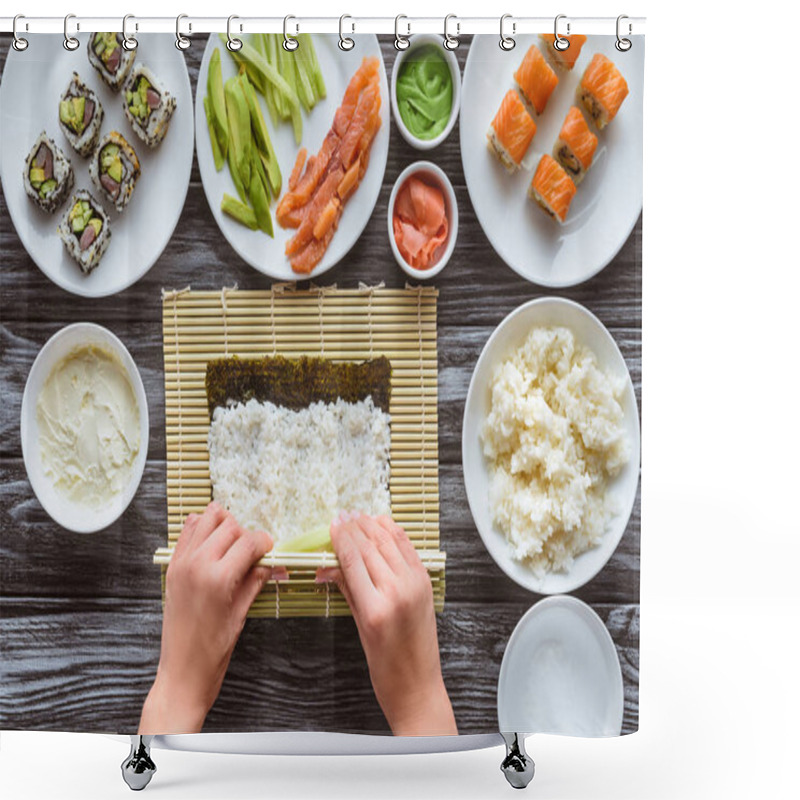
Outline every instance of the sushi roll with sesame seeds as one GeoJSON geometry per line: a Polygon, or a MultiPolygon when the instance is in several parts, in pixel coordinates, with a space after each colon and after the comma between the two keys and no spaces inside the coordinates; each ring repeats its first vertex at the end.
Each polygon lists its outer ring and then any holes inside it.
{"type": "Polygon", "coordinates": [[[70,144],[79,155],[86,157],[93,151],[99,138],[104,112],[96,94],[83,82],[77,72],[73,72],[72,79],[59,100],[59,121],[62,131],[70,144]]]}
{"type": "Polygon", "coordinates": [[[136,53],[135,49],[127,50],[122,46],[123,38],[122,33],[108,32],[98,32],[92,34],[90,46],[87,48],[89,61],[112,91],[118,92],[128,76],[134,63],[136,53]]]}
{"type": "Polygon", "coordinates": [[[23,175],[23,181],[26,193],[37,206],[46,212],[53,213],[64,201],[74,185],[74,174],[70,162],[57,145],[43,131],[36,140],[26,159],[23,175]]]}
{"type": "Polygon", "coordinates": [[[75,194],[64,215],[59,226],[58,231],[67,251],[75,260],[84,274],[89,274],[97,267],[110,242],[111,234],[109,219],[99,202],[87,190],[79,190],[75,194]]]}
{"type": "Polygon", "coordinates": [[[137,136],[151,148],[156,147],[163,139],[167,133],[170,121],[176,107],[176,100],[166,89],[154,73],[144,65],[137,65],[131,74],[124,88],[124,108],[125,114],[137,136]]]}
{"type": "Polygon", "coordinates": [[[122,212],[132,197],[136,183],[141,172],[139,160],[135,151],[125,138],[118,131],[110,131],[101,141],[89,164],[89,170],[91,178],[101,195],[114,205],[118,212],[122,212]]]}

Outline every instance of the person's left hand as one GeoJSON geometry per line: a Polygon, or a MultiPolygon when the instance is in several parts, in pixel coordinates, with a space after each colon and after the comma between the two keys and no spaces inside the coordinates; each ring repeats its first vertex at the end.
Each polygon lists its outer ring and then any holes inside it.
{"type": "Polygon", "coordinates": [[[271,577],[271,569],[254,565],[274,544],[266,532],[245,530],[232,515],[215,503],[211,503],[201,515],[189,514],[176,545],[166,574],[166,590],[160,658],[156,679],[144,705],[140,722],[139,734],[159,734],[200,732],[206,716],[218,695],[235,645],[243,628],[247,612],[266,581],[271,577]]]}

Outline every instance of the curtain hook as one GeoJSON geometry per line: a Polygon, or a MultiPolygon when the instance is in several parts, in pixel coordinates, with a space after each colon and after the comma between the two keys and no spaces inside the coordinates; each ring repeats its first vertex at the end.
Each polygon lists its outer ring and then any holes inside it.
{"type": "MultiPolygon", "coordinates": [[[[559,21],[562,19],[567,19],[567,15],[560,14],[555,17],[554,26],[554,37],[553,46],[557,51],[562,52],[568,49],[570,45],[570,41],[566,38],[562,37],[559,32],[559,21]]],[[[570,22],[567,21],[566,26],[568,37],[570,33],[570,22]]]]}
{"type": "MultiPolygon", "coordinates": [[[[352,20],[352,16],[345,14],[340,17],[339,24],[339,41],[338,45],[341,50],[345,51],[349,51],[353,49],[355,45],[355,41],[349,37],[345,37],[343,33],[343,27],[345,20],[352,20]]],[[[355,23],[351,22],[351,32],[355,33],[355,23]]]]}
{"type": "MultiPolygon", "coordinates": [[[[283,34],[284,36],[283,47],[285,51],[292,52],[298,49],[299,45],[298,39],[293,36],[290,36],[288,32],[288,25],[290,20],[297,20],[293,15],[288,15],[284,18],[283,29],[283,34]]],[[[298,31],[298,26],[295,24],[296,34],[298,31]]]]}
{"type": "MultiPolygon", "coordinates": [[[[191,43],[190,39],[183,35],[180,28],[181,20],[188,18],[188,14],[179,14],[176,19],[176,39],[175,44],[176,48],[182,51],[188,49],[191,43]]],[[[191,24],[190,22],[189,27],[191,33],[191,24]]]]}
{"type": "MultiPolygon", "coordinates": [[[[24,15],[19,14],[14,16],[13,21],[13,40],[12,45],[16,51],[21,52],[27,49],[29,44],[28,40],[19,36],[17,30],[18,20],[25,19],[24,15]]],[[[25,23],[25,30],[28,31],[28,23],[25,23]]]]}
{"type": "MultiPolygon", "coordinates": [[[[138,40],[134,37],[127,34],[127,24],[129,19],[135,19],[134,15],[128,14],[123,17],[122,30],[123,41],[122,42],[122,47],[127,51],[135,50],[138,46],[138,40]]],[[[135,23],[135,30],[138,31],[138,23],[135,23]]]]}
{"type": "Polygon", "coordinates": [[[459,44],[458,34],[460,33],[460,23],[455,14],[447,14],[444,20],[444,35],[443,44],[446,49],[452,51],[458,48],[459,44]],[[456,19],[456,35],[454,36],[449,33],[449,23],[451,19],[456,19]]]}
{"type": "Polygon", "coordinates": [[[410,43],[408,38],[410,35],[410,23],[406,22],[407,31],[406,35],[401,35],[399,31],[399,24],[401,19],[407,20],[408,18],[406,15],[402,14],[395,17],[395,35],[394,46],[396,50],[401,51],[407,49],[410,43]]]}
{"type": "MultiPolygon", "coordinates": [[[[618,51],[625,52],[631,49],[632,43],[630,39],[620,37],[621,21],[630,19],[627,15],[621,15],[617,17],[616,30],[616,39],[615,46],[618,51]]],[[[632,27],[630,22],[628,22],[628,35],[632,34],[632,27]]]]}
{"type": "MultiPolygon", "coordinates": [[[[235,52],[241,49],[243,44],[240,39],[233,37],[231,30],[232,30],[232,22],[240,18],[236,15],[229,15],[227,22],[227,40],[226,47],[231,52],[235,52]]],[[[241,25],[240,30],[241,32],[241,25]]]]}
{"type": "Polygon", "coordinates": [[[503,14],[500,19],[500,38],[499,47],[506,52],[513,50],[516,44],[516,40],[512,37],[516,34],[516,23],[512,20],[512,35],[509,36],[504,33],[505,20],[513,18],[511,14],[503,14]]]}
{"type": "Polygon", "coordinates": [[[65,16],[64,21],[64,39],[63,46],[66,50],[71,52],[77,50],[80,44],[79,40],[75,37],[70,35],[68,27],[70,19],[76,19],[76,15],[70,13],[65,16]]]}

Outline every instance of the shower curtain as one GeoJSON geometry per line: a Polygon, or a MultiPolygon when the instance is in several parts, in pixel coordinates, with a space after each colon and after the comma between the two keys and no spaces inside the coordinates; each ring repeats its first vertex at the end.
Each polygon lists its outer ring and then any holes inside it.
{"type": "Polygon", "coordinates": [[[549,731],[602,736],[632,733],[638,728],[643,36],[621,50],[614,36],[533,36],[464,36],[452,50],[437,36],[373,36],[283,35],[195,36],[184,50],[167,34],[141,34],[132,48],[120,33],[83,33],[70,51],[60,36],[32,35],[25,51],[3,37],[0,97],[0,371],[2,375],[0,493],[0,728],[136,733],[274,731],[316,731],[387,735],[549,731]],[[239,541],[249,543],[244,566],[221,579],[219,564],[239,541]],[[220,546],[213,565],[197,554],[212,537],[220,546]]]}

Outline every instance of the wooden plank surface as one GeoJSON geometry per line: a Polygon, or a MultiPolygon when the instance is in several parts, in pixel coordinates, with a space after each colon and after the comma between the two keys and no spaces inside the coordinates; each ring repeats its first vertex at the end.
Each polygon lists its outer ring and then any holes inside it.
{"type": "MultiPolygon", "coordinates": [[[[240,260],[218,231],[202,189],[195,159],[187,200],[173,238],[150,272],[126,292],[104,300],[84,300],[64,292],[42,275],[19,242],[0,191],[0,663],[0,728],[132,732],[157,663],[161,620],[159,570],[151,565],[152,551],[166,542],[164,391],[160,292],[162,287],[267,289],[271,282],[240,260]],[[151,424],[148,460],[140,490],[123,518],[100,535],[80,536],[58,528],[40,507],[28,483],[21,455],[19,420],[22,393],[30,366],[45,340],[66,324],[82,320],[98,322],[120,335],[138,364],[147,392],[151,424]]],[[[463,179],[457,128],[431,156],[454,182],[460,213],[459,239],[451,262],[439,277],[439,432],[442,547],[448,554],[446,606],[439,627],[444,673],[462,733],[494,731],[496,723],[496,682],[505,643],[519,618],[538,598],[507,579],[485,552],[468,510],[461,469],[461,422],[468,383],[481,350],[496,325],[519,304],[545,294],[567,297],[587,306],[610,329],[627,362],[641,404],[641,218],[620,253],[597,277],[577,287],[549,292],[520,279],[495,254],[476,219],[463,179]]],[[[351,620],[250,620],[238,646],[221,695],[205,726],[208,731],[304,729],[386,733],[386,726],[372,693],[358,638],[351,620]]],[[[634,731],[638,724],[639,558],[640,505],[638,495],[630,522],[616,553],[599,575],[574,594],[595,608],[608,626],[620,655],[625,687],[624,732],[634,731]]],[[[402,288],[407,279],[394,262],[386,232],[386,207],[394,180],[420,154],[405,143],[392,122],[391,145],[383,188],[369,224],[349,255],[319,282],[355,288],[360,281],[402,288]]],[[[198,36],[185,55],[194,87],[204,44],[198,36]]],[[[396,57],[390,39],[381,42],[388,71],[396,57]]],[[[0,69],[11,39],[0,36],[0,69]]],[[[468,48],[456,51],[463,64],[468,48]]]]}

